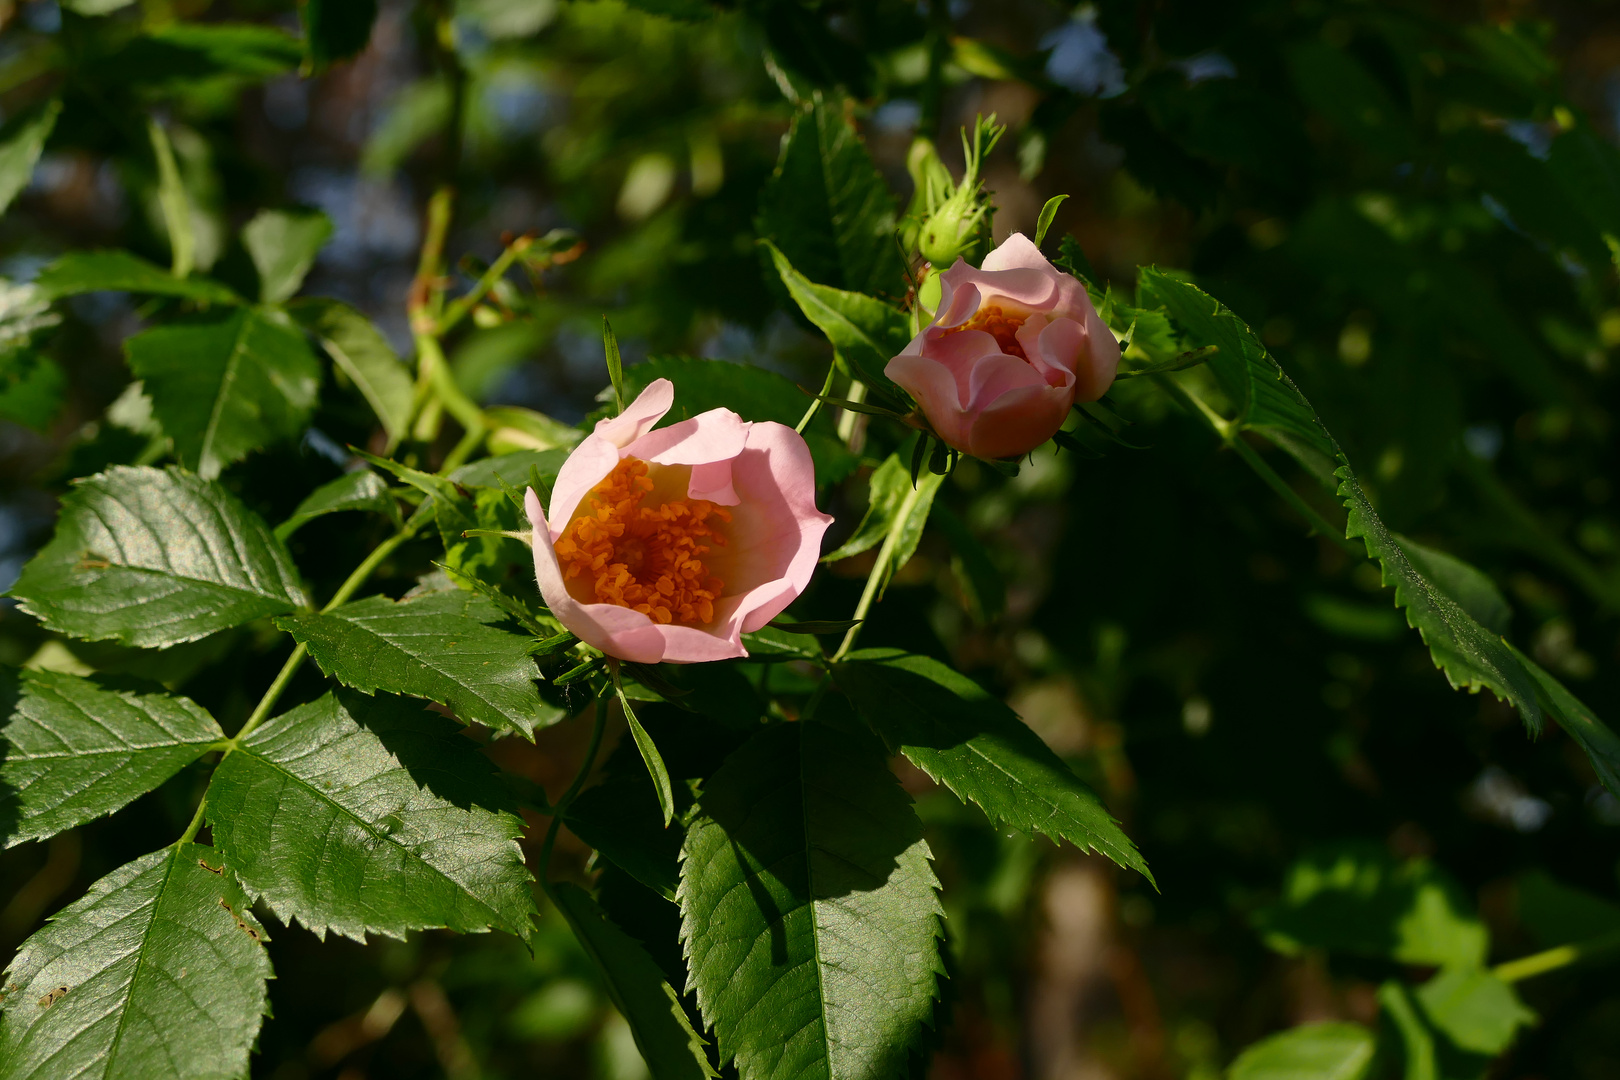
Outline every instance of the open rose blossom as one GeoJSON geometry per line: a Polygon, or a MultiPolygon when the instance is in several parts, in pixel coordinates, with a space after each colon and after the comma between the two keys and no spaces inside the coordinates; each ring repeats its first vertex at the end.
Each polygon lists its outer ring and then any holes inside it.
{"type": "Polygon", "coordinates": [[[1013,457],[1028,452],[1056,434],[1075,401],[1096,401],[1107,391],[1115,376],[1120,356],[1118,343],[1096,312],[1082,283],[1055,268],[1024,235],[1015,233],[985,258],[982,269],[975,269],[960,259],[941,275],[941,299],[936,317],[885,367],[887,376],[912,395],[937,435],[951,447],[981,458],[1013,457]]]}
{"type": "Polygon", "coordinates": [[[599,422],[563,464],[553,490],[549,520],[532,488],[526,498],[539,589],[555,617],[580,639],[613,657],[638,663],[711,661],[747,655],[739,635],[760,629],[803,591],[818,560],[821,538],[833,519],[816,510],[813,462],[804,439],[791,429],[775,422],[746,422],[729,410],[719,408],[655,431],[651,430],[673,405],[674,387],[668,379],[654,380],[620,416],[599,422]]]}

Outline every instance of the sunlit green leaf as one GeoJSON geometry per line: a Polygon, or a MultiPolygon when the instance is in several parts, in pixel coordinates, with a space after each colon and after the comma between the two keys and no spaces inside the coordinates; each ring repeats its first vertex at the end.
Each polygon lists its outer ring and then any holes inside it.
{"type": "Polygon", "coordinates": [[[158,786],[225,737],[212,716],[186,698],[160,693],[140,693],[95,680],[49,671],[13,673],[0,668],[0,713],[8,716],[0,730],[0,847],[47,837],[116,810],[158,786]]]}
{"type": "Polygon", "coordinates": [[[70,251],[42,270],[35,283],[43,295],[52,300],[98,291],[116,291],[168,296],[212,303],[231,304],[242,303],[241,298],[224,285],[206,278],[195,277],[179,278],[164,269],[128,252],[116,251],[70,251]]]}
{"type": "Polygon", "coordinates": [[[871,649],[855,652],[835,667],[835,678],[862,716],[892,752],[900,753],[965,801],[978,805],[993,821],[1098,851],[1118,864],[1151,876],[1143,859],[1098,798],[1018,716],[973,681],[936,660],[891,649],[871,649]]]}
{"type": "Polygon", "coordinates": [[[160,647],[187,641],[257,618],[293,611],[307,602],[292,559],[264,522],[221,487],[176,468],[117,467],[80,481],[64,498],[55,536],[25,568],[10,594],[49,628],[88,640],[114,638],[129,646],[160,647]]]}
{"type": "Polygon", "coordinates": [[[177,843],[136,860],[103,877],[23,944],[5,977],[6,1007],[0,1014],[0,1075],[19,1078],[173,1077],[202,1080],[246,1075],[250,1050],[268,1007],[265,981],[272,971],[262,942],[265,935],[219,854],[207,846],[177,843]]]}
{"type": "Polygon", "coordinates": [[[53,130],[61,109],[60,99],[54,99],[12,121],[0,134],[0,214],[4,213],[16,197],[29,183],[46,141],[53,130]]]}
{"type": "Polygon", "coordinates": [[[222,469],[273,441],[300,433],[314,405],[320,381],[320,367],[301,334],[267,311],[240,308],[192,317],[144,331],[125,341],[130,369],[142,379],[157,418],[174,443],[178,458],[205,478],[217,476],[222,469]]]}
{"type": "Polygon", "coordinates": [[[1320,948],[1365,956],[1386,957],[1405,963],[1473,968],[1483,963],[1489,943],[1486,927],[1474,914],[1455,881],[1422,859],[1398,864],[1379,846],[1349,844],[1320,850],[1297,861],[1289,871],[1279,902],[1257,914],[1256,921],[1269,946],[1291,954],[1307,948],[1320,948]]]}
{"type": "Polygon", "coordinates": [[[489,762],[455,725],[415,702],[334,693],[278,716],[248,734],[218,767],[208,792],[207,812],[215,843],[248,892],[287,922],[294,918],[322,938],[329,931],[360,940],[372,932],[403,938],[408,930],[442,926],[463,933],[495,927],[527,939],[535,907],[518,841],[523,825],[489,762]]]}
{"type": "Polygon", "coordinates": [[[819,95],[795,116],[776,168],[761,194],[757,233],[773,243],[809,281],[849,292],[899,297],[906,291],[899,246],[895,238],[895,207],[893,197],[840,102],[824,102],[819,95]]]}
{"type": "Polygon", "coordinates": [[[1227,1074],[1228,1080],[1361,1080],[1369,1074],[1376,1048],[1376,1040],[1372,1032],[1358,1025],[1343,1023],[1318,1023],[1296,1027],[1269,1037],[1245,1049],[1233,1062],[1227,1074]]]}
{"type": "Polygon", "coordinates": [[[288,305],[288,313],[317,338],[335,365],[362,393],[392,439],[404,438],[412,414],[415,390],[412,374],[374,325],[359,311],[339,301],[321,298],[299,300],[288,305]]]}
{"type": "Polygon", "coordinates": [[[814,283],[794,268],[781,251],[766,243],[780,278],[806,317],[824,333],[862,381],[896,399],[900,397],[899,391],[883,372],[887,363],[905,347],[910,337],[907,318],[887,303],[869,296],[814,283]]]}
{"type": "Polygon", "coordinates": [[[258,272],[260,285],[260,300],[267,304],[280,303],[296,294],[322,246],[330,239],[333,227],[329,218],[320,211],[262,210],[242,228],[242,240],[258,272]]]}
{"type": "Polygon", "coordinates": [[[1452,968],[1443,971],[1417,989],[1413,995],[1433,1025],[1461,1050],[1494,1057],[1511,1045],[1519,1028],[1534,1023],[1538,1017],[1521,1002],[1512,986],[1485,970],[1452,968]]]}
{"type": "Polygon", "coordinates": [[[485,598],[452,589],[398,602],[379,596],[341,606],[325,614],[302,614],[279,618],[276,623],[306,645],[323,671],[363,693],[382,691],[426,698],[452,708],[462,720],[529,734],[561,718],[560,711],[542,701],[534,684],[539,675],[528,653],[528,637],[496,628],[507,616],[485,598]]]}
{"type": "Polygon", "coordinates": [[[705,1021],[714,1026],[723,1060],[735,1060],[742,1075],[760,1078],[845,1078],[899,1075],[931,1019],[938,975],[939,906],[927,843],[907,797],[870,741],[811,721],[767,727],[736,752],[706,785],[685,845],[679,894],[690,976],[705,1021]]]}

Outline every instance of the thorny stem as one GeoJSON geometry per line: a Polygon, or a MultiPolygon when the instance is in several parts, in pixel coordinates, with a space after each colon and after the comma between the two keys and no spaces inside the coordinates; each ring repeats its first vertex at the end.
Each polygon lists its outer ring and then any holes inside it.
{"type": "Polygon", "coordinates": [[[1620,948],[1620,933],[1612,933],[1582,942],[1561,946],[1497,965],[1492,970],[1492,974],[1503,981],[1511,983],[1532,977],[1580,962],[1620,948]]]}
{"type": "Polygon", "coordinates": [[[853,647],[871,606],[880,590],[906,522],[913,511],[920,496],[920,486],[913,486],[906,494],[894,518],[894,524],[887,533],[867,580],[853,617],[855,624],[849,628],[841,644],[831,659],[835,663],[842,659],[853,647]]]}
{"type": "Polygon", "coordinates": [[[1155,374],[1150,378],[1188,411],[1204,419],[1225,445],[1233,450],[1273,491],[1306,520],[1312,531],[1328,539],[1354,556],[1365,557],[1365,551],[1357,543],[1345,537],[1343,528],[1334,526],[1283,479],[1242,436],[1242,426],[1226,419],[1176,381],[1163,374],[1155,374]]]}
{"type": "Polygon", "coordinates": [[[539,869],[537,876],[544,890],[550,895],[549,864],[556,837],[560,829],[565,812],[577,796],[591,772],[604,735],[609,704],[614,699],[610,688],[597,698],[592,730],[586,753],[579,770],[562,797],[551,806],[552,819],[543,842],[538,865],[539,869]]]}

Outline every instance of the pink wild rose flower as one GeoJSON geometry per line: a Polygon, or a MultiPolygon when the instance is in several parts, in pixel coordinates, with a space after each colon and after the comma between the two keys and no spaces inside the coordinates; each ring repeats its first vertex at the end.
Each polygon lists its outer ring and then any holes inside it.
{"type": "Polygon", "coordinates": [[[748,655],[739,635],[760,629],[803,591],[817,562],[822,536],[833,519],[816,509],[813,463],[805,440],[790,428],[774,422],[746,422],[728,409],[716,409],[656,431],[651,430],[673,405],[674,387],[668,379],[657,379],[620,416],[599,422],[562,465],[552,494],[549,520],[532,488],[526,499],[539,590],[556,618],[583,641],[620,660],[642,663],[712,661],[748,655]]]}
{"type": "Polygon", "coordinates": [[[941,275],[941,297],[936,317],[885,368],[886,375],[913,397],[936,434],[951,447],[981,458],[1015,457],[1036,448],[1057,432],[1076,401],[1097,401],[1115,378],[1120,355],[1118,343],[1096,312],[1081,281],[1056,269],[1024,235],[1015,233],[986,257],[980,270],[959,259],[941,275]]]}

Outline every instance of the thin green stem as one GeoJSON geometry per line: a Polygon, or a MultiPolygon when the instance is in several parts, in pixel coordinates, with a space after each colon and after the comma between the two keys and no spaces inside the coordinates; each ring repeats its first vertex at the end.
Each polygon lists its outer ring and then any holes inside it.
{"type": "Polygon", "coordinates": [[[1492,970],[1493,975],[1505,982],[1515,982],[1575,964],[1620,949],[1620,933],[1612,933],[1583,942],[1565,945],[1497,965],[1492,970]]]}
{"type": "Polygon", "coordinates": [[[552,818],[543,842],[538,865],[539,870],[538,877],[542,886],[549,894],[551,886],[549,875],[549,864],[556,837],[560,829],[564,814],[579,793],[591,772],[604,735],[609,704],[614,699],[611,690],[607,690],[597,698],[591,735],[582,765],[562,797],[551,806],[552,818]]]}
{"type": "Polygon", "coordinates": [[[1360,545],[1346,537],[1344,528],[1331,523],[1284,480],[1242,436],[1241,426],[1225,418],[1175,380],[1162,373],[1151,376],[1154,382],[1188,411],[1204,419],[1225,445],[1234,451],[1267,485],[1305,520],[1313,532],[1333,542],[1352,555],[1364,558],[1365,552],[1360,545]]]}
{"type": "Polygon", "coordinates": [[[207,803],[207,795],[206,790],[199,803],[189,824],[181,836],[176,842],[177,847],[192,841],[200,830],[202,824],[207,803]]]}
{"type": "Polygon", "coordinates": [[[870,609],[882,587],[887,569],[897,547],[904,524],[910,517],[920,496],[920,487],[913,486],[906,494],[894,518],[894,524],[886,535],[867,580],[853,617],[855,624],[849,628],[844,639],[831,659],[836,662],[842,659],[853,647],[870,609]]]}
{"type": "Polygon", "coordinates": [[[819,410],[822,404],[822,399],[830,394],[837,369],[836,361],[829,363],[829,369],[820,392],[811,403],[802,418],[795,427],[795,432],[802,434],[819,410]]]}
{"type": "Polygon", "coordinates": [[[455,326],[493,289],[512,265],[532,244],[532,237],[524,236],[512,242],[490,266],[470,291],[449,304],[437,322],[435,329],[436,336],[443,337],[455,326]]]}
{"type": "MultiPolygon", "coordinates": [[[[320,612],[326,613],[346,602],[388,556],[415,533],[417,525],[409,524],[377,546],[356,568],[340,586],[320,612]]],[[[248,719],[232,740],[233,746],[263,722],[307,655],[307,646],[298,643],[248,719]]]]}

